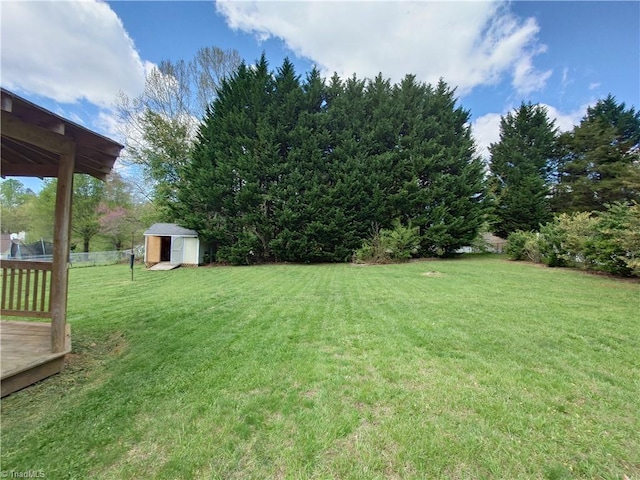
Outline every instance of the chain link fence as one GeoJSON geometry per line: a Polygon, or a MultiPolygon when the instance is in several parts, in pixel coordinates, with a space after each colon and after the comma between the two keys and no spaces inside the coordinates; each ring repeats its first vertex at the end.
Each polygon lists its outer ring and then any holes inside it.
{"type": "MultiPolygon", "coordinates": [[[[128,250],[116,251],[94,252],[74,252],[70,253],[69,260],[71,267],[78,266],[86,266],[109,265],[120,263],[128,263],[133,250],[129,249],[128,250]]],[[[18,260],[48,262],[52,262],[52,255],[32,255],[28,256],[23,256],[18,260]]],[[[144,246],[137,246],[133,251],[136,262],[142,262],[144,258],[144,246]]]]}

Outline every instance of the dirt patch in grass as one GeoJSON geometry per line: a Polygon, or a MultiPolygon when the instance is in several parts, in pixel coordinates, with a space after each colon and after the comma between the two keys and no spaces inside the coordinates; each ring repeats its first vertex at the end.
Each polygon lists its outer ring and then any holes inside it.
{"type": "Polygon", "coordinates": [[[430,271],[422,273],[423,276],[430,277],[442,277],[445,275],[441,272],[437,271],[430,271]]]}
{"type": "Polygon", "coordinates": [[[72,352],[66,356],[65,368],[61,376],[83,376],[90,375],[91,371],[103,364],[110,359],[119,356],[126,350],[128,343],[122,332],[117,331],[109,334],[101,338],[98,338],[83,334],[72,335],[72,352]]]}
{"type": "Polygon", "coordinates": [[[308,399],[312,399],[316,398],[318,394],[318,390],[316,389],[312,389],[307,391],[302,394],[303,397],[308,399]]]}

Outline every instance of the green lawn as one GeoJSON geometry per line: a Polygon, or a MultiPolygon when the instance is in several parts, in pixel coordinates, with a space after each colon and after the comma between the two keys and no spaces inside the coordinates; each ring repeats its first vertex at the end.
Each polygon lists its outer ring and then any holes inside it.
{"type": "Polygon", "coordinates": [[[2,400],[2,471],[43,471],[47,478],[207,478],[236,479],[503,478],[640,478],[640,284],[570,271],[509,262],[499,257],[481,256],[449,261],[430,261],[388,266],[298,265],[181,269],[168,272],[148,272],[137,266],[133,283],[127,265],[71,269],[69,306],[74,352],[64,373],[2,400]]]}

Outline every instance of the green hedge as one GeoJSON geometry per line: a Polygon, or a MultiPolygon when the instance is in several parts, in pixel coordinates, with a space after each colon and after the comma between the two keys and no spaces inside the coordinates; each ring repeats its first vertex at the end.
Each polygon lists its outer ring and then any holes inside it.
{"type": "Polygon", "coordinates": [[[640,276],[640,204],[634,203],[617,203],[608,205],[604,212],[581,212],[570,214],[562,214],[555,217],[554,221],[541,226],[540,232],[531,232],[517,231],[508,236],[505,251],[512,260],[527,260],[554,266],[574,266],[590,270],[604,272],[622,276],[640,276]]]}

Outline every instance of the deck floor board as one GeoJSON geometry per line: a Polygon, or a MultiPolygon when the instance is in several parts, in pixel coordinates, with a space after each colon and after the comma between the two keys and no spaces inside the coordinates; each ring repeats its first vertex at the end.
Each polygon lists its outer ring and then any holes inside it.
{"type": "Polygon", "coordinates": [[[65,351],[58,353],[51,353],[51,324],[47,322],[4,321],[0,323],[0,367],[2,386],[2,397],[16,390],[54,374],[60,372],[63,366],[64,356],[71,351],[71,341],[69,324],[66,328],[66,334],[65,351]],[[27,385],[22,385],[28,381],[27,385]]]}

